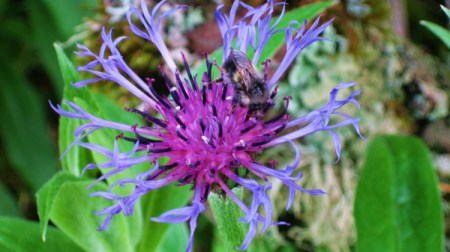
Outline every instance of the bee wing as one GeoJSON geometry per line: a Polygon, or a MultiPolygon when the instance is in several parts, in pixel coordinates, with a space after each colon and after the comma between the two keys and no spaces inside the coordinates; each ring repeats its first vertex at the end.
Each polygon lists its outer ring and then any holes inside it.
{"type": "Polygon", "coordinates": [[[254,69],[253,66],[247,57],[244,53],[240,51],[236,51],[232,50],[231,54],[233,55],[232,59],[234,63],[236,66],[237,70],[244,82],[248,90],[250,88],[252,81],[259,78],[254,69]]]}

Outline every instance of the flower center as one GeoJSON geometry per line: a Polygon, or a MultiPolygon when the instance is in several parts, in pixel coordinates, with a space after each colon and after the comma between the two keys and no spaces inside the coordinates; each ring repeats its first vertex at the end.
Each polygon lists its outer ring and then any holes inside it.
{"type": "Polygon", "coordinates": [[[221,68],[221,78],[213,80],[211,75],[213,63],[206,59],[208,70],[204,74],[200,88],[185,61],[185,66],[189,79],[182,80],[180,74],[176,73],[176,84],[172,83],[161,68],[162,74],[170,91],[171,99],[163,97],[156,93],[152,87],[153,79],[148,79],[149,89],[154,97],[158,102],[157,111],[164,119],[155,118],[146,112],[128,108],[129,111],[138,113],[154,125],[154,127],[140,127],[140,135],[134,130],[136,138],[118,137],[134,142],[139,141],[141,151],[146,151],[154,159],[165,156],[170,158],[169,163],[160,166],[160,170],[152,175],[149,179],[154,179],[160,176],[175,176],[180,183],[187,184],[200,179],[209,186],[205,196],[206,197],[214,183],[219,180],[220,172],[223,168],[237,173],[236,168],[241,164],[253,162],[252,153],[260,152],[263,146],[268,143],[280,132],[285,128],[289,118],[286,114],[288,102],[290,98],[286,98],[286,106],[280,114],[266,121],[261,120],[264,116],[273,106],[272,100],[278,92],[276,88],[265,100],[258,100],[258,113],[253,112],[250,103],[242,104],[237,97],[238,92],[242,92],[233,81],[226,77],[226,73],[221,68]]]}

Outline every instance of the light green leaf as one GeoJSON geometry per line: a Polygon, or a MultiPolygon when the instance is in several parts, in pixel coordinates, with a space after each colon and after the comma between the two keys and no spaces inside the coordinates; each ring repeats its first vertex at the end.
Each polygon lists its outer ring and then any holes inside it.
{"type": "MultiPolygon", "coordinates": [[[[104,118],[109,120],[126,124],[131,126],[137,124],[141,126],[145,124],[141,116],[139,116],[135,113],[125,111],[124,107],[120,106],[110,98],[101,93],[97,92],[91,92],[91,97],[97,106],[98,112],[102,114],[104,118]]],[[[96,115],[97,111],[90,111],[96,115]]]]}
{"type": "Polygon", "coordinates": [[[158,252],[175,251],[184,251],[186,248],[189,241],[189,231],[185,223],[181,224],[171,224],[162,240],[159,244],[159,246],[156,251],[158,252]]]}
{"type": "MultiPolygon", "coordinates": [[[[131,126],[136,124],[143,125],[142,119],[135,114],[126,111],[114,102],[108,97],[100,93],[88,89],[88,98],[85,99],[75,98],[74,102],[90,113],[97,117],[110,121],[121,123],[131,126]]],[[[87,138],[89,142],[97,144],[109,149],[109,150],[113,150],[116,136],[121,132],[107,128],[103,128],[88,136],[87,138]]],[[[108,183],[110,184],[122,178],[128,178],[135,177],[138,173],[149,169],[150,167],[148,163],[138,166],[134,166],[114,176],[107,179],[108,183]]],[[[130,152],[135,144],[122,140],[117,140],[120,152],[130,152]]],[[[91,154],[95,163],[98,164],[105,162],[107,160],[104,156],[97,153],[89,151],[91,154]]],[[[126,192],[130,193],[134,188],[124,188],[124,193],[126,192]]],[[[124,134],[134,138],[133,133],[124,132],[124,134]]],[[[108,171],[103,169],[104,170],[99,170],[103,173],[108,171]]]]}
{"type": "Polygon", "coordinates": [[[450,19],[450,10],[444,6],[442,5],[440,5],[441,9],[442,9],[449,19],[450,19]]]}
{"type": "MultiPolygon", "coordinates": [[[[244,240],[246,233],[246,229],[242,223],[238,221],[244,214],[236,204],[228,197],[225,199],[221,196],[215,193],[211,193],[208,198],[208,201],[212,211],[217,224],[217,229],[222,241],[226,251],[240,251],[236,249],[241,247],[242,243],[244,240]]],[[[242,194],[242,188],[236,188],[232,190],[239,198],[242,194]]]]}
{"type": "MultiPolygon", "coordinates": [[[[132,125],[142,121],[133,114],[126,112],[107,97],[98,93],[91,91],[88,87],[78,88],[73,87],[71,84],[80,80],[79,75],[71,62],[64,53],[60,46],[55,43],[55,47],[65,83],[64,96],[64,100],[72,101],[79,105],[94,115],[103,118],[132,125]]],[[[105,161],[104,157],[97,153],[92,153],[90,150],[74,145],[67,153],[62,160],[64,170],[73,174],[79,177],[82,170],[88,163],[93,162],[99,164],[105,161]]],[[[59,129],[60,139],[60,151],[64,152],[67,148],[75,139],[73,131],[84,123],[80,120],[64,117],[60,117],[60,125],[59,129]]],[[[134,215],[130,216],[126,219],[130,231],[130,235],[133,245],[139,241],[142,227],[142,217],[141,210],[138,202],[134,215]]],[[[119,133],[108,129],[101,129],[87,138],[91,142],[104,146],[112,150],[115,136],[119,133]]],[[[112,183],[118,179],[135,177],[138,172],[143,171],[143,166],[136,166],[113,177],[108,179],[108,183],[112,183]]],[[[126,187],[119,187],[119,191],[113,191],[122,195],[128,195],[134,189],[130,186],[126,187]]],[[[124,152],[131,149],[133,144],[123,141],[119,141],[120,149],[124,152]]],[[[64,109],[69,110],[68,105],[62,104],[64,109]]],[[[107,172],[104,168],[101,172],[107,172]]]]}
{"type": "MultiPolygon", "coordinates": [[[[189,186],[184,186],[180,187],[172,184],[151,192],[144,196],[141,200],[144,213],[144,225],[142,237],[137,251],[145,252],[148,251],[155,251],[161,244],[169,229],[172,224],[152,222],[150,218],[159,216],[163,213],[170,210],[186,206],[188,200],[192,194],[189,186]]],[[[187,243],[183,245],[187,245],[187,243]]]]}
{"type": "Polygon", "coordinates": [[[49,181],[38,191],[36,195],[37,201],[38,215],[39,215],[41,231],[42,235],[42,240],[46,241],[46,235],[50,213],[54,205],[54,200],[60,189],[63,184],[67,182],[74,181],[78,181],[82,179],[76,177],[71,174],[61,172],[57,174],[49,181]]]}
{"type": "MultiPolygon", "coordinates": [[[[126,124],[131,126],[137,124],[143,125],[142,119],[134,114],[126,111],[109,98],[102,94],[91,90],[87,87],[76,89],[70,84],[79,80],[79,76],[69,59],[65,55],[60,47],[56,45],[55,46],[66,85],[64,99],[74,102],[90,113],[97,117],[112,121],[126,124]]],[[[78,176],[85,165],[90,162],[98,164],[105,162],[106,158],[99,154],[78,146],[73,146],[62,160],[64,169],[78,176]]],[[[65,151],[67,148],[75,139],[73,131],[84,123],[80,120],[61,117],[59,130],[60,136],[60,148],[61,152],[65,151]]],[[[87,141],[100,145],[113,151],[115,138],[120,132],[105,128],[103,128],[92,134],[87,137],[87,141]]],[[[138,242],[140,238],[142,226],[142,218],[141,209],[138,202],[134,215],[127,218],[127,222],[134,234],[130,234],[134,245],[138,242]]],[[[114,176],[107,179],[109,184],[123,178],[134,178],[140,172],[150,169],[148,162],[141,165],[137,165],[114,176]]],[[[131,150],[134,144],[123,140],[118,140],[119,148],[121,152],[127,152],[131,150]]],[[[129,195],[135,188],[131,186],[116,187],[114,192],[123,195],[129,195]]],[[[111,170],[101,169],[102,174],[111,170]]],[[[63,103],[63,108],[69,110],[68,106],[63,103]]]]}
{"type": "MultiPolygon", "coordinates": [[[[91,91],[89,94],[91,98],[87,103],[79,99],[75,99],[75,102],[83,107],[88,111],[94,115],[101,118],[115,122],[123,123],[131,126],[136,124],[143,125],[142,119],[135,114],[126,111],[109,98],[102,94],[97,92],[91,91]]],[[[115,138],[120,132],[111,129],[103,128],[92,134],[87,137],[88,141],[102,146],[113,151],[115,138]]],[[[135,206],[135,212],[133,216],[127,216],[127,222],[129,225],[130,234],[133,244],[137,244],[139,241],[142,234],[142,229],[143,225],[142,214],[139,201],[135,206]]],[[[132,167],[106,179],[109,185],[120,179],[129,178],[135,178],[140,172],[144,172],[151,168],[150,163],[146,162],[132,167]]],[[[135,144],[124,140],[117,140],[120,152],[130,152],[135,144]]],[[[112,191],[121,195],[129,195],[135,188],[130,184],[123,187],[117,187],[112,191]]],[[[96,164],[99,164],[106,161],[105,157],[95,152],[90,152],[96,164]]],[[[110,171],[110,169],[102,169],[100,170],[103,174],[110,171]]],[[[133,133],[123,133],[127,136],[134,137],[133,133]]]]}
{"type": "Polygon", "coordinates": [[[0,216],[21,216],[21,213],[18,207],[17,203],[14,199],[14,198],[9,191],[7,187],[5,187],[3,183],[0,182],[0,197],[1,201],[0,210],[0,216]]]}
{"type": "Polygon", "coordinates": [[[358,250],[366,252],[375,251],[443,251],[443,213],[436,175],[433,169],[429,152],[421,140],[413,137],[397,136],[383,136],[373,139],[366,150],[367,155],[357,188],[354,213],[358,238],[358,250]]]}
{"type": "Polygon", "coordinates": [[[69,98],[73,97],[78,96],[86,97],[86,93],[85,89],[77,89],[70,84],[80,81],[80,76],[78,72],[73,64],[69,58],[65,53],[63,49],[59,43],[54,43],[53,45],[57,56],[59,66],[66,89],[65,92],[65,98],[69,98]]]}
{"type": "MultiPolygon", "coordinates": [[[[101,232],[97,231],[96,228],[100,227],[103,219],[107,216],[98,217],[93,212],[104,210],[102,209],[109,207],[112,203],[100,197],[89,197],[85,188],[91,184],[91,182],[67,182],[62,185],[54,200],[50,215],[50,219],[54,224],[77,244],[87,251],[92,251],[95,247],[95,251],[119,251],[123,252],[130,251],[134,251],[132,242],[129,235],[128,225],[125,218],[130,218],[119,214],[115,216],[106,230],[101,232]]],[[[107,187],[101,183],[94,186],[90,191],[106,191],[107,187]]]]}
{"type": "MultiPolygon", "coordinates": [[[[90,99],[90,96],[86,88],[74,88],[71,84],[80,80],[79,74],[68,57],[66,55],[60,45],[55,43],[54,46],[57,56],[61,73],[64,81],[64,85],[63,100],[72,101],[76,98],[83,99],[90,99]]],[[[85,165],[91,161],[91,156],[89,151],[81,147],[74,145],[61,160],[62,169],[76,176],[80,176],[81,172],[85,165]]],[[[82,121],[75,119],[60,116],[59,121],[59,149],[61,156],[75,139],[74,132],[78,127],[82,125],[82,121]]],[[[69,110],[69,106],[63,102],[62,106],[64,110],[69,110]]]]}
{"type": "Polygon", "coordinates": [[[428,21],[422,21],[424,20],[420,21],[420,24],[425,27],[438,37],[447,47],[448,48],[450,49],[450,32],[446,29],[440,26],[428,21]]]}
{"type": "Polygon", "coordinates": [[[46,242],[42,242],[38,223],[17,218],[5,217],[0,217],[0,251],[31,251],[46,252],[44,251],[52,252],[56,251],[73,252],[84,251],[74,243],[65,235],[57,229],[50,227],[48,231],[48,238],[46,242]]]}

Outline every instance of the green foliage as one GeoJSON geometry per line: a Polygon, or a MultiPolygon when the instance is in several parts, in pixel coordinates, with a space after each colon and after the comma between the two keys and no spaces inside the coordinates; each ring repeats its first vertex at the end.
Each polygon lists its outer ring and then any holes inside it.
{"type": "Polygon", "coordinates": [[[0,72],[0,80],[2,80],[0,87],[0,113],[2,116],[0,132],[1,137],[7,159],[15,170],[20,174],[32,191],[36,191],[57,171],[57,164],[56,155],[49,138],[48,129],[46,123],[46,116],[45,109],[46,103],[42,102],[39,93],[34,90],[23,76],[9,65],[0,63],[0,67],[3,71],[0,72]]]}
{"type": "MultiPolygon", "coordinates": [[[[169,210],[185,206],[192,194],[189,187],[185,186],[183,187],[179,187],[175,185],[170,185],[152,192],[142,198],[142,206],[144,214],[144,226],[142,235],[142,239],[138,247],[138,251],[144,252],[147,251],[153,251],[160,247],[165,238],[169,237],[170,227],[174,224],[159,223],[148,220],[152,217],[156,217],[169,210]]],[[[184,249],[187,245],[187,241],[184,245],[184,249]]]]}
{"type": "Polygon", "coordinates": [[[50,213],[54,204],[55,198],[59,192],[62,185],[67,182],[80,180],[80,179],[68,173],[61,172],[56,175],[42,187],[40,189],[36,194],[38,210],[38,214],[40,219],[40,224],[42,236],[42,240],[45,241],[49,218],[50,213]]]}
{"type": "MultiPolygon", "coordinates": [[[[117,238],[119,232],[124,236],[124,244],[120,251],[134,251],[138,249],[145,251],[160,251],[175,246],[181,246],[185,247],[189,236],[184,225],[179,225],[173,228],[168,224],[151,222],[149,218],[158,216],[168,210],[185,205],[191,193],[188,187],[169,186],[150,193],[135,206],[134,215],[125,217],[121,215],[114,217],[110,227],[102,233],[95,231],[101,218],[94,215],[94,211],[102,210],[109,202],[104,199],[88,197],[87,192],[81,189],[80,183],[88,186],[88,182],[82,182],[70,175],[61,173],[49,182],[38,194],[38,204],[41,220],[42,229],[47,226],[48,216],[64,232],[83,248],[94,246],[107,250],[113,248],[113,240],[117,238]],[[78,195],[79,207],[70,207],[70,212],[64,209],[74,195],[78,195]],[[83,238],[79,238],[80,233],[85,233],[81,237],[87,236],[87,234],[96,234],[85,244],[81,244],[83,238]],[[66,221],[74,219],[80,219],[75,222],[66,221]],[[99,244],[95,244],[95,239],[99,239],[99,244]],[[130,235],[123,235],[127,230],[130,235]],[[70,185],[71,189],[63,189],[70,185]],[[119,222],[114,227],[113,222],[119,222]],[[78,182],[73,184],[73,179],[78,182]],[[145,209],[144,215],[141,209],[145,209]],[[186,241],[180,245],[180,241],[186,241]]],[[[74,88],[71,84],[79,80],[78,74],[70,61],[59,46],[55,45],[61,69],[65,83],[64,100],[73,101],[94,115],[104,119],[131,125],[138,124],[143,125],[142,119],[131,113],[125,111],[107,97],[86,87],[79,89],[74,88]]],[[[78,177],[82,168],[89,162],[99,164],[105,161],[105,157],[74,145],[67,153],[62,161],[64,170],[78,177]]],[[[60,150],[64,151],[75,139],[72,132],[83,123],[78,120],[61,117],[59,130],[60,134],[60,150]]],[[[108,129],[102,129],[87,137],[88,142],[99,144],[112,150],[115,136],[120,132],[108,129]]],[[[150,169],[149,164],[140,164],[107,179],[108,185],[122,178],[135,177],[138,173],[150,169]]],[[[129,186],[114,188],[113,192],[123,195],[129,194],[134,188],[129,186]]],[[[120,151],[130,150],[134,144],[124,141],[118,141],[120,151]]],[[[106,190],[105,184],[100,184],[102,191],[106,190]]],[[[63,105],[63,109],[69,109],[68,105],[63,105]]],[[[164,163],[168,160],[160,160],[160,163],[164,163]]]]}
{"type": "MultiPolygon", "coordinates": [[[[423,21],[424,20],[420,21],[421,26],[422,25],[432,32],[434,34],[446,45],[449,50],[450,48],[450,32],[446,29],[438,25],[428,21],[423,21]]],[[[444,11],[448,18],[450,18],[450,10],[441,5],[442,10],[444,11]]]]}
{"type": "MultiPolygon", "coordinates": [[[[64,89],[63,96],[65,100],[72,101],[79,98],[82,99],[89,99],[89,94],[87,89],[77,89],[71,85],[71,84],[81,80],[79,74],[68,57],[65,54],[60,45],[55,43],[54,45],[57,56],[60,69],[64,83],[64,89]]],[[[89,151],[76,145],[71,147],[70,151],[61,159],[62,169],[76,176],[80,176],[82,169],[90,160],[90,155],[89,151]]],[[[79,120],[75,120],[65,117],[60,117],[59,120],[59,148],[60,154],[63,154],[76,138],[73,132],[83,123],[79,120]]],[[[70,108],[67,104],[63,103],[62,106],[66,111],[70,108]]]]}
{"type": "Polygon", "coordinates": [[[21,214],[18,208],[17,204],[14,200],[13,197],[7,188],[0,181],[0,198],[2,202],[2,206],[0,208],[0,216],[20,216],[21,214]]]}
{"type": "MultiPolygon", "coordinates": [[[[183,251],[185,250],[189,240],[189,231],[186,225],[182,224],[171,224],[167,231],[164,237],[158,241],[157,240],[158,247],[155,252],[177,251],[183,251]]],[[[147,249],[146,251],[151,251],[147,249]]]]}
{"type": "MultiPolygon", "coordinates": [[[[93,181],[80,181],[78,182],[68,182],[63,184],[55,198],[50,214],[50,218],[54,224],[78,245],[87,251],[91,250],[96,247],[96,251],[133,251],[133,247],[130,236],[131,231],[128,227],[126,217],[122,215],[116,215],[107,230],[100,232],[95,231],[101,225],[101,220],[107,216],[100,218],[93,213],[110,206],[111,203],[99,197],[87,197],[85,188],[90,185],[93,181]]],[[[92,191],[106,191],[107,187],[104,183],[99,183],[93,187],[92,191]]],[[[135,230],[132,230],[134,236],[135,230]]]]}
{"type": "Polygon", "coordinates": [[[67,40],[73,34],[75,26],[82,23],[82,18],[91,16],[93,14],[88,10],[94,7],[93,1],[87,0],[78,0],[50,1],[52,0],[38,1],[28,0],[26,6],[29,17],[30,34],[32,38],[30,41],[31,46],[37,54],[37,59],[38,63],[43,65],[45,69],[51,78],[54,90],[58,92],[58,97],[62,94],[63,87],[58,67],[56,63],[56,56],[52,44],[56,41],[67,40]]]}
{"type": "MultiPolygon", "coordinates": [[[[211,193],[208,200],[210,206],[217,224],[217,229],[219,233],[220,240],[225,248],[225,251],[238,251],[237,248],[239,248],[244,240],[246,232],[246,229],[242,223],[237,220],[244,215],[240,209],[229,197],[225,198],[215,193],[211,193]]],[[[242,188],[232,190],[238,197],[242,197],[242,188]]]]}
{"type": "Polygon", "coordinates": [[[358,186],[356,196],[354,213],[357,230],[359,251],[443,251],[443,215],[436,175],[432,166],[429,152],[423,142],[416,138],[412,137],[397,136],[381,136],[374,139],[367,148],[367,155],[358,186]]]}
{"type": "MultiPolygon", "coordinates": [[[[61,79],[52,45],[55,40],[66,40],[74,30],[74,26],[81,23],[82,17],[89,16],[88,8],[81,8],[80,4],[89,2],[91,7],[97,3],[89,0],[82,0],[44,1],[25,0],[19,1],[10,1],[0,0],[0,16],[1,22],[0,31],[2,38],[0,49],[0,113],[2,117],[0,130],[2,150],[8,165],[15,172],[7,172],[14,175],[11,179],[20,187],[25,198],[28,191],[35,193],[57,170],[58,166],[56,153],[49,132],[51,128],[48,122],[48,112],[52,113],[48,105],[48,100],[54,90],[60,98],[63,85],[61,79]],[[70,4],[70,11],[66,10],[70,4]],[[57,4],[59,9],[54,9],[57,4]],[[55,16],[56,11],[59,16],[55,16]]],[[[1,204],[0,212],[12,210],[8,200],[1,204]]]]}
{"type": "Polygon", "coordinates": [[[39,227],[37,223],[16,218],[6,217],[0,217],[0,251],[28,251],[51,252],[58,251],[73,252],[84,251],[70,240],[66,235],[51,226],[48,231],[48,238],[46,242],[42,241],[40,234],[39,227]]]}
{"type": "Polygon", "coordinates": [[[441,4],[441,8],[444,12],[449,19],[450,17],[450,10],[444,6],[442,5],[441,4]]]}

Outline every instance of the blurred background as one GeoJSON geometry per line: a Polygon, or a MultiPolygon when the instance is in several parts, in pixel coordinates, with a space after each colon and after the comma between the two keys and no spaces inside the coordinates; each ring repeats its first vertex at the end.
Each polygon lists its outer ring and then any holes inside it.
{"type": "MultiPolygon", "coordinates": [[[[359,99],[363,109],[356,114],[362,118],[361,129],[363,134],[369,141],[378,134],[393,134],[414,135],[423,140],[431,154],[434,172],[438,176],[442,203],[446,218],[450,215],[450,119],[449,115],[450,59],[449,49],[437,36],[419,23],[423,19],[449,29],[449,20],[439,5],[450,7],[450,1],[407,0],[340,0],[324,12],[326,19],[335,17],[334,24],[323,34],[332,42],[319,42],[308,48],[298,57],[281,84],[281,95],[291,94],[296,89],[290,112],[294,114],[304,114],[326,101],[329,92],[339,81],[357,81],[363,92],[359,99]]],[[[0,216],[9,216],[38,221],[35,193],[60,169],[58,145],[58,117],[49,106],[48,101],[61,102],[64,84],[53,45],[57,41],[78,66],[84,61],[73,57],[74,43],[82,43],[91,48],[100,47],[99,33],[102,26],[115,27],[116,36],[122,33],[131,37],[119,46],[131,66],[140,76],[158,78],[157,66],[161,61],[157,51],[152,45],[132,35],[123,16],[132,0],[20,0],[14,1],[0,0],[0,126],[0,216]]],[[[320,188],[330,193],[328,198],[300,195],[298,203],[291,212],[278,211],[281,219],[295,220],[300,224],[288,229],[279,229],[277,234],[300,251],[351,251],[355,248],[356,235],[353,213],[355,193],[367,143],[359,140],[350,129],[342,129],[343,153],[341,161],[336,165],[332,142],[326,134],[309,137],[299,143],[303,152],[302,170],[305,174],[303,185],[309,188],[320,188]]],[[[165,28],[168,46],[175,52],[182,50],[187,53],[190,62],[201,62],[202,53],[215,51],[221,43],[213,13],[219,1],[192,0],[188,1],[168,1],[172,4],[187,3],[190,8],[175,15],[165,28]]],[[[109,83],[95,86],[123,107],[135,102],[125,92],[109,83]]],[[[206,216],[200,222],[197,237],[207,234],[212,225],[210,217],[206,216]]],[[[284,205],[287,197],[276,197],[287,192],[275,188],[272,192],[276,205],[284,205]]],[[[296,1],[290,0],[287,8],[292,9],[318,1],[312,0],[296,1]]],[[[445,219],[446,247],[450,252],[450,218],[445,219]]],[[[210,251],[208,241],[196,241],[196,251],[210,251]]],[[[282,148],[269,153],[283,158],[282,148]]],[[[224,3],[230,7],[231,0],[224,3]]]]}

